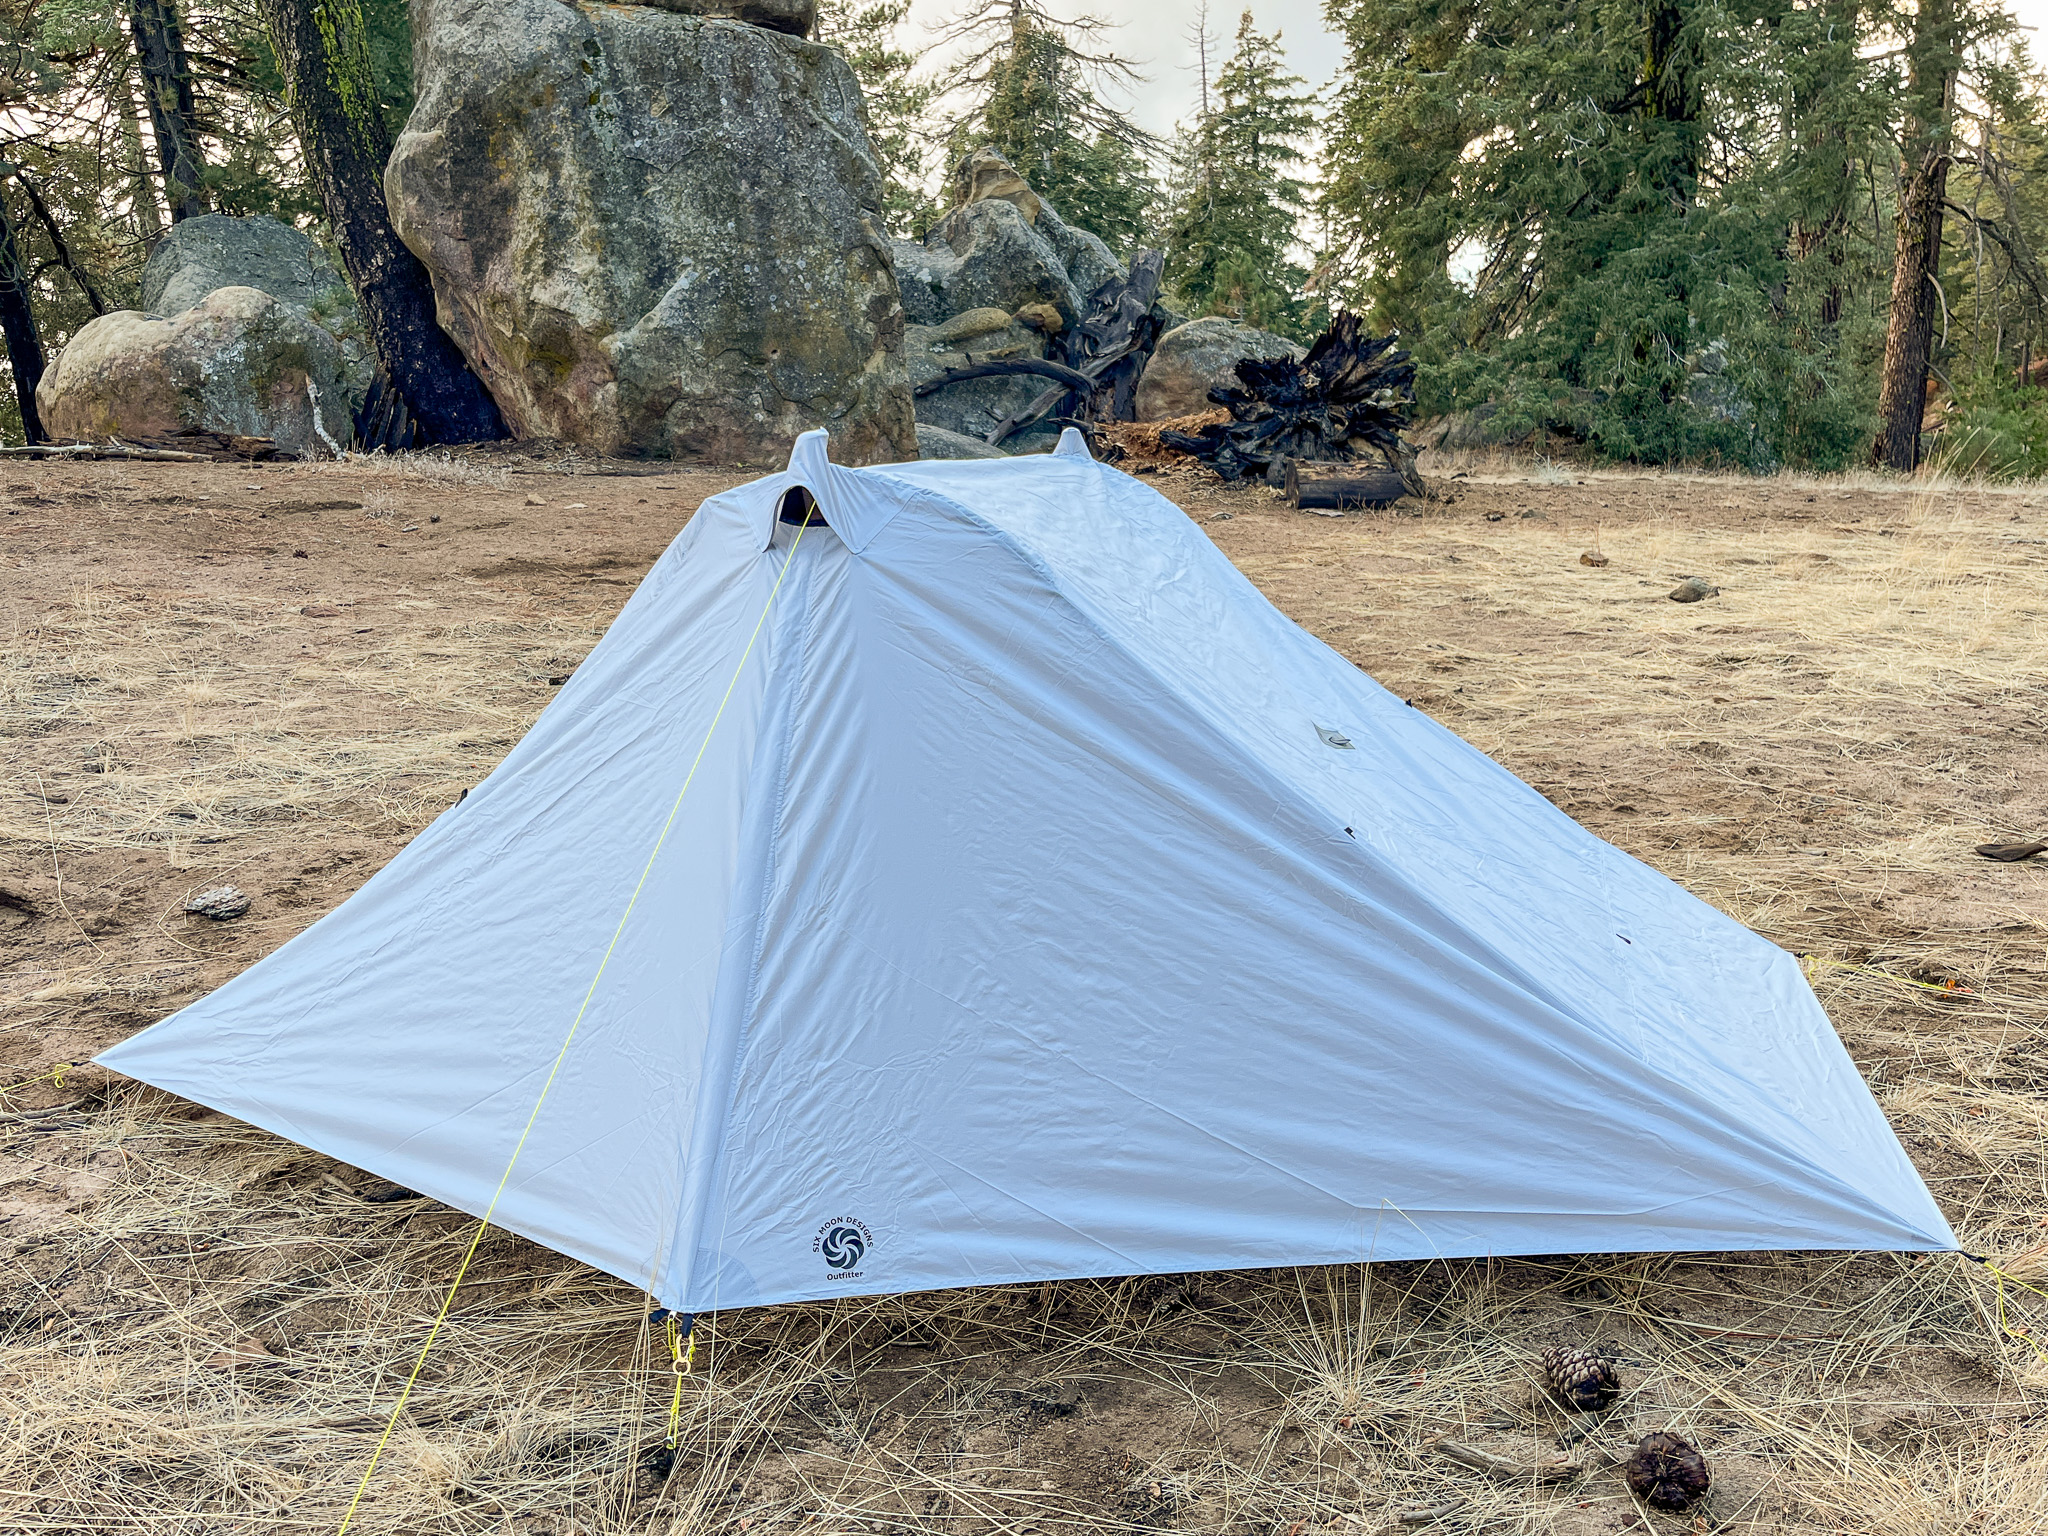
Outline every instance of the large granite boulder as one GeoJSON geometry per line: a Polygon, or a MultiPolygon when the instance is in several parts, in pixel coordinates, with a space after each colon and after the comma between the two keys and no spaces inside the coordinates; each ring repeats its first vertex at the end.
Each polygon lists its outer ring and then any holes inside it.
{"type": "Polygon", "coordinates": [[[902,361],[903,312],[879,209],[881,180],[865,133],[858,87],[842,54],[780,30],[634,5],[563,4],[561,0],[418,0],[413,10],[418,101],[386,169],[387,201],[399,233],[432,273],[441,321],[493,394],[515,436],[554,438],[611,453],[656,455],[722,463],[780,463],[799,432],[828,428],[835,456],[850,464],[916,457],[915,423],[902,361]]]}
{"type": "Polygon", "coordinates": [[[193,306],[170,318],[133,311],[117,311],[91,320],[71,339],[42,378],[35,399],[46,430],[57,440],[158,437],[185,427],[273,439],[283,453],[313,457],[350,441],[351,425],[340,343],[297,306],[249,286],[217,287],[193,306]]]}
{"type": "Polygon", "coordinates": [[[308,233],[269,217],[208,214],[176,222],[151,250],[141,276],[140,299],[146,313],[167,317],[179,315],[223,287],[254,288],[292,306],[335,337],[340,348],[350,401],[360,403],[375,370],[375,354],[353,291],[325,250],[308,233]]]}
{"type": "Polygon", "coordinates": [[[1146,421],[1166,420],[1210,409],[1209,389],[1238,383],[1235,365],[1244,359],[1300,358],[1306,355],[1303,347],[1282,337],[1220,317],[1207,317],[1183,324],[1162,334],[1140,382],[1135,402],[1137,420],[1146,421]]]}
{"type": "Polygon", "coordinates": [[[954,315],[981,307],[996,307],[1012,313],[1028,306],[1049,305],[1071,326],[1083,315],[1088,298],[1104,283],[1124,277],[1124,270],[1099,237],[1066,224],[998,153],[986,148],[964,159],[952,176],[957,207],[921,241],[896,240],[893,249],[906,315],[912,324],[937,325],[954,315]]]}
{"type": "Polygon", "coordinates": [[[150,251],[140,281],[142,308],[151,314],[172,315],[190,308],[221,287],[253,287],[311,312],[331,304],[355,305],[346,283],[328,255],[307,233],[267,216],[236,217],[211,213],[174,223],[150,251]]]}

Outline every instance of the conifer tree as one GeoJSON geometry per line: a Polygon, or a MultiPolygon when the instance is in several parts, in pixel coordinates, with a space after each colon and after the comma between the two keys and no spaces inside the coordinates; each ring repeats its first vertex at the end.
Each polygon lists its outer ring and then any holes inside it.
{"type": "Polygon", "coordinates": [[[869,138],[884,180],[884,213],[892,234],[919,232],[937,212],[926,186],[928,169],[926,162],[927,115],[937,88],[929,81],[914,77],[917,57],[897,43],[912,0],[835,0],[821,7],[814,36],[844,53],[862,89],[869,138]]]}
{"type": "Polygon", "coordinates": [[[1954,160],[1953,132],[1966,17],[1957,0],[1918,0],[1910,24],[1906,51],[1908,63],[1907,112],[1901,137],[1890,318],[1881,372],[1878,433],[1871,454],[1879,465],[1907,473],[1918,466],[1925,393],[1940,306],[1939,274],[1948,176],[1954,160]]]}
{"type": "Polygon", "coordinates": [[[1240,18],[1234,53],[1217,78],[1214,104],[1177,143],[1174,161],[1176,195],[1166,228],[1166,280],[1177,301],[1196,314],[1227,314],[1255,326],[1291,334],[1300,329],[1306,274],[1293,257],[1301,217],[1310,206],[1311,188],[1300,175],[1303,149],[1315,127],[1314,99],[1299,89],[1304,82],[1283,67],[1279,34],[1261,35],[1248,8],[1240,18]]]}
{"type": "Polygon", "coordinates": [[[182,20],[175,0],[129,0],[129,25],[156,142],[166,199],[173,221],[204,214],[210,209],[203,187],[205,165],[191,63],[186,46],[182,20]]]}
{"type": "Polygon", "coordinates": [[[372,62],[361,0],[259,0],[286,83],[294,125],[343,262],[382,362],[431,442],[474,442],[506,435],[496,404],[438,322],[431,280],[421,261],[399,240],[386,207],[382,176],[393,144],[372,62]]]}
{"type": "Polygon", "coordinates": [[[983,144],[995,146],[1067,221],[1098,235],[1116,251],[1129,251],[1143,238],[1156,189],[1144,163],[1157,141],[1100,98],[1099,91],[1140,80],[1136,65],[1107,45],[1110,24],[1088,14],[1069,20],[1056,19],[1038,0],[974,0],[938,30],[938,45],[963,50],[940,84],[957,108],[947,138],[949,158],[955,161],[983,144]]]}
{"type": "Polygon", "coordinates": [[[1334,288],[1418,350],[1425,409],[1498,402],[1507,409],[1502,425],[1563,427],[1620,458],[1661,459],[1717,454],[1756,464],[1793,455],[1841,463],[1871,418],[1868,393],[1843,384],[1867,365],[1849,317],[1858,223],[1870,229],[1878,135],[1851,102],[1888,100],[1876,19],[1847,2],[1804,7],[1779,0],[1732,12],[1697,0],[1654,0],[1640,8],[1556,0],[1330,0],[1348,55],[1327,134],[1326,263],[1334,288]]]}

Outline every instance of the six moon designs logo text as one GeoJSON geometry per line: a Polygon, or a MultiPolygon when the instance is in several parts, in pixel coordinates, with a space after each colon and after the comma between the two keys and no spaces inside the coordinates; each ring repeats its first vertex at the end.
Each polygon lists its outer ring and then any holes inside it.
{"type": "Polygon", "coordinates": [[[873,1234],[860,1220],[849,1217],[838,1217],[826,1221],[819,1227],[811,1245],[812,1251],[822,1258],[832,1279],[853,1279],[861,1276],[863,1258],[873,1245],[873,1234]]]}

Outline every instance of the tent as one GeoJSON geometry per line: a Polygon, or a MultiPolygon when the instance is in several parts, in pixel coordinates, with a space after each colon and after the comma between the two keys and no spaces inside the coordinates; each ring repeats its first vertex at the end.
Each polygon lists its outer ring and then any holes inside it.
{"type": "Polygon", "coordinates": [[[101,1062],[471,1212],[484,1213],[523,1134],[496,1223],[630,1281],[679,1311],[1000,1282],[1435,1256],[1737,1249],[1953,1250],[1956,1241],[1808,988],[1797,961],[1602,840],[1279,614],[1172,503],[1069,441],[1053,456],[837,468],[811,433],[783,471],[707,500],[537,723],[494,772],[335,911],[206,998],[103,1054],[101,1062]]]}

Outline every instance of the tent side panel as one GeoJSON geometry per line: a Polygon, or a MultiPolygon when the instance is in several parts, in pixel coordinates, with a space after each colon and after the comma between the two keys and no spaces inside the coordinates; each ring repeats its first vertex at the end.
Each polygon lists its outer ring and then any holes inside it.
{"type": "Polygon", "coordinates": [[[778,558],[721,537],[719,507],[710,505],[665,557],[534,727],[483,784],[429,827],[339,909],[209,996],[100,1057],[107,1064],[479,1215],[488,1207],[544,1086],[547,1096],[495,1212],[496,1223],[640,1284],[650,1284],[669,1255],[766,678],[773,669],[773,645],[762,645],[734,676],[774,580],[778,558]],[[730,685],[731,697],[683,802],[676,797],[730,685]]]}

